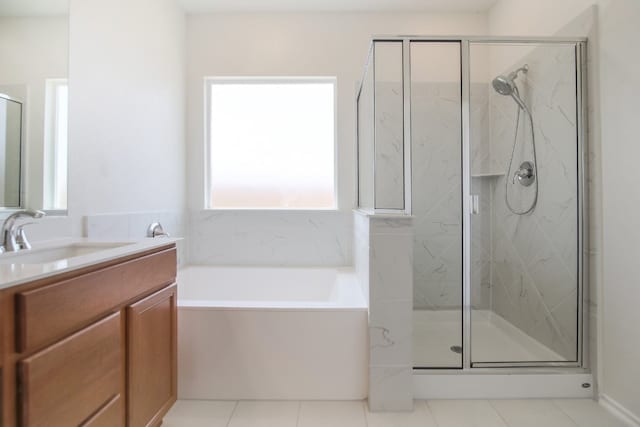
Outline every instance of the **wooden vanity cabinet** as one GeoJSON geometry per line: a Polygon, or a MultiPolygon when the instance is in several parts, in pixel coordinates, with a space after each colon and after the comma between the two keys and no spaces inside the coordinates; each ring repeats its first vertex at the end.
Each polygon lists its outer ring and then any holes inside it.
{"type": "Polygon", "coordinates": [[[176,366],[177,354],[176,331],[177,322],[176,313],[176,286],[172,285],[146,298],[127,307],[126,312],[127,316],[128,362],[127,360],[128,378],[127,398],[129,411],[129,426],[134,427],[161,424],[162,418],[177,399],[177,373],[176,366]]]}
{"type": "Polygon", "coordinates": [[[65,339],[37,353],[18,362],[19,412],[18,417],[20,426],[39,426],[56,425],[77,426],[82,424],[112,400],[120,396],[122,385],[122,355],[124,349],[120,313],[114,313],[65,339]]]}
{"type": "Polygon", "coordinates": [[[0,295],[0,371],[1,375],[0,426],[95,427],[151,427],[160,425],[163,417],[176,400],[176,249],[173,243],[155,249],[6,289],[0,295]]]}

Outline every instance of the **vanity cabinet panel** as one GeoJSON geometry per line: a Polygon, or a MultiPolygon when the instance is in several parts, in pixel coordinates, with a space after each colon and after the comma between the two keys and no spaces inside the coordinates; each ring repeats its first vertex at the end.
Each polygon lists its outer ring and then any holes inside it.
{"type": "Polygon", "coordinates": [[[89,420],[82,424],[82,427],[109,427],[124,426],[124,404],[121,395],[117,395],[102,408],[93,416],[89,420]]]}
{"type": "Polygon", "coordinates": [[[175,243],[169,242],[118,258],[106,258],[101,262],[0,290],[0,427],[63,426],[102,427],[159,426],[165,414],[176,400],[176,284],[177,260],[175,243]]]}
{"type": "Polygon", "coordinates": [[[18,362],[18,413],[21,426],[28,427],[33,426],[64,427],[81,425],[121,392],[123,379],[122,370],[123,353],[122,318],[120,313],[116,313],[25,359],[18,362]]]}
{"type": "Polygon", "coordinates": [[[176,307],[176,285],[174,284],[138,302],[127,307],[127,337],[128,351],[127,364],[128,376],[127,397],[128,427],[156,426],[160,424],[163,417],[177,399],[177,351],[176,328],[177,324],[176,307]]]}
{"type": "Polygon", "coordinates": [[[17,352],[21,353],[37,349],[69,334],[116,309],[119,305],[174,282],[176,275],[176,249],[172,248],[157,253],[145,256],[45,286],[16,294],[16,320],[17,324],[16,339],[17,352]]]}

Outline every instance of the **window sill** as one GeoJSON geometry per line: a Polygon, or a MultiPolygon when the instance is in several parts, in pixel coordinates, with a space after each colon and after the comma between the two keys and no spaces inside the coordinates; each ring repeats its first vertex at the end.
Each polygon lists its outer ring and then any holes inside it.
{"type": "Polygon", "coordinates": [[[307,208],[239,208],[205,208],[200,210],[200,212],[205,213],[262,213],[260,214],[269,213],[280,213],[284,214],[289,213],[303,214],[320,213],[326,212],[329,213],[343,212],[336,207],[331,208],[317,208],[313,209],[307,208]]]}

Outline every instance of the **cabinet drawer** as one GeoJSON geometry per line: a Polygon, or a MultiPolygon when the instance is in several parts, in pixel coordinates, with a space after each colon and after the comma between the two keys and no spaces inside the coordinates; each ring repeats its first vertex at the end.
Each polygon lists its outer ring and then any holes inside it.
{"type": "Polygon", "coordinates": [[[82,425],[82,427],[111,427],[124,426],[124,415],[123,400],[119,394],[110,401],[93,416],[82,425]]]}
{"type": "Polygon", "coordinates": [[[26,427],[35,426],[62,427],[77,426],[88,419],[122,390],[123,332],[120,313],[116,313],[96,323],[18,363],[19,393],[18,412],[21,426],[26,427]]]}
{"type": "Polygon", "coordinates": [[[176,275],[176,249],[172,248],[56,283],[29,291],[21,292],[16,295],[16,340],[17,352],[21,353],[35,349],[55,341],[105,315],[127,301],[173,282],[176,275]]]}

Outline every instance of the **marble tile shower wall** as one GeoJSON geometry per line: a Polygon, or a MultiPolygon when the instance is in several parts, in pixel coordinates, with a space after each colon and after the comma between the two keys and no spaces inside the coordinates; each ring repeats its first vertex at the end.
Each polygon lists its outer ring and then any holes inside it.
{"type": "MultiPolygon", "coordinates": [[[[462,264],[461,133],[460,83],[436,83],[412,82],[412,207],[414,218],[414,309],[460,309],[462,300],[462,264]]],[[[472,254],[473,272],[472,283],[474,308],[489,309],[490,305],[491,282],[490,203],[481,198],[482,206],[479,214],[473,217],[472,228],[474,232],[472,254]]],[[[479,90],[483,85],[473,84],[475,96],[472,100],[473,118],[477,123],[472,128],[474,145],[471,153],[473,171],[485,171],[490,161],[488,146],[488,128],[481,125],[487,118],[488,96],[486,91],[479,90]]],[[[483,179],[473,179],[471,192],[489,194],[487,190],[488,183],[483,179]]]]}
{"type": "MultiPolygon", "coordinates": [[[[522,96],[532,110],[537,148],[539,195],[537,207],[531,214],[520,216],[510,213],[505,203],[505,179],[511,179],[504,175],[495,180],[491,196],[493,216],[492,308],[498,314],[563,357],[572,360],[576,355],[577,298],[577,190],[575,76],[574,51],[566,46],[536,48],[518,64],[529,63],[530,72],[519,81],[522,96]]],[[[517,108],[513,100],[489,90],[491,139],[492,143],[491,169],[506,172],[511,153],[517,108]]],[[[528,130],[521,133],[515,152],[514,167],[532,158],[528,120],[521,115],[520,127],[528,130]]],[[[507,190],[515,208],[525,207],[531,201],[534,186],[527,188],[509,183],[507,190]]]]}
{"type": "Polygon", "coordinates": [[[374,187],[375,195],[375,207],[379,209],[404,209],[404,161],[403,138],[403,90],[402,81],[394,82],[382,82],[376,81],[375,88],[375,183],[374,187]]]}

